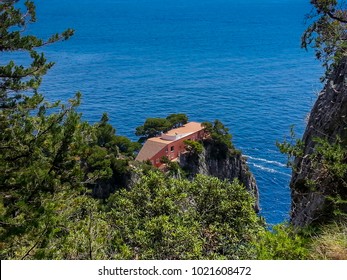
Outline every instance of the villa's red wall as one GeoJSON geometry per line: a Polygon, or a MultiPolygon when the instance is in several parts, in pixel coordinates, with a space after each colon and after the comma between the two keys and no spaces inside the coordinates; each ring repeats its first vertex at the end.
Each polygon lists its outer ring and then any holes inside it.
{"type": "Polygon", "coordinates": [[[185,152],[185,145],[183,142],[186,140],[199,140],[203,138],[204,136],[204,131],[202,130],[190,135],[177,140],[169,144],[165,147],[163,149],[150,159],[153,165],[157,167],[161,166],[160,160],[163,156],[167,156],[170,160],[176,159],[182,152],[185,152]],[[173,151],[171,151],[171,150],[173,146],[173,151]]]}

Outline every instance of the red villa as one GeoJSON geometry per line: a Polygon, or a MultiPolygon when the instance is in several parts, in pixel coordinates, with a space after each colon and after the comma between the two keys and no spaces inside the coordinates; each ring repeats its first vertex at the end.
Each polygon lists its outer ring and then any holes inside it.
{"type": "Polygon", "coordinates": [[[186,140],[202,140],[205,134],[203,126],[199,123],[195,122],[189,122],[183,126],[169,131],[165,133],[158,137],[149,138],[145,143],[136,158],[137,161],[143,161],[150,160],[153,165],[157,167],[161,165],[160,159],[164,156],[168,157],[168,159],[173,160],[177,159],[181,153],[185,152],[185,145],[183,142],[186,140]]]}

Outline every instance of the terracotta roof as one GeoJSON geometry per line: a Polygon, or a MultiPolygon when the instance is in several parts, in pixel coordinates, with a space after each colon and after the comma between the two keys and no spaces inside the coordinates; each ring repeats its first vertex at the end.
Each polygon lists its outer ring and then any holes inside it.
{"type": "Polygon", "coordinates": [[[173,129],[164,134],[169,135],[183,134],[190,133],[188,134],[193,133],[202,130],[203,128],[201,124],[202,123],[194,122],[190,122],[186,124],[185,125],[175,129],[173,129]]]}
{"type": "Polygon", "coordinates": [[[189,122],[183,126],[171,130],[165,133],[158,137],[149,138],[156,142],[162,143],[169,144],[181,138],[189,135],[199,131],[203,129],[201,123],[193,122],[189,122]]]}
{"type": "Polygon", "coordinates": [[[136,160],[141,161],[145,161],[149,159],[159,152],[160,150],[166,146],[166,144],[164,143],[160,143],[152,140],[152,138],[146,141],[136,158],[136,160]]]}

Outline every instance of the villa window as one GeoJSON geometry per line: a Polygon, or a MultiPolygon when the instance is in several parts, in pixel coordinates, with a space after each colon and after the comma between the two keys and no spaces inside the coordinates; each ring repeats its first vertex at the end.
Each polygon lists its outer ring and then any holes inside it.
{"type": "Polygon", "coordinates": [[[174,146],[171,146],[170,150],[171,148],[171,152],[174,152],[174,146]]]}

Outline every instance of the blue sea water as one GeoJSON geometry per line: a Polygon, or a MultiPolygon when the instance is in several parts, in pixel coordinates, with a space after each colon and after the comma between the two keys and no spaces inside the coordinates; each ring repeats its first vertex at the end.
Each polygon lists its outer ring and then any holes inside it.
{"type": "Polygon", "coordinates": [[[286,159],[275,147],[276,140],[282,141],[289,133],[290,125],[295,124],[299,136],[303,133],[306,117],[316,97],[316,93],[323,86],[318,82],[323,71],[313,54],[300,49],[300,37],[305,28],[304,17],[310,10],[309,1],[301,0],[106,0],[102,1],[80,0],[36,1],[38,9],[38,22],[32,29],[44,37],[69,27],[76,29],[75,37],[66,42],[44,48],[49,60],[56,61],[56,65],[43,80],[42,91],[49,100],[68,100],[77,90],[83,93],[83,102],[80,109],[85,119],[94,122],[99,120],[103,112],[108,112],[112,124],[117,128],[117,134],[125,135],[135,140],[134,129],[148,117],[164,117],[170,113],[184,112],[194,121],[212,121],[218,118],[229,127],[235,145],[247,156],[250,167],[256,178],[260,191],[261,213],[270,224],[281,222],[289,218],[290,204],[289,180],[291,172],[285,167],[286,159]]]}

